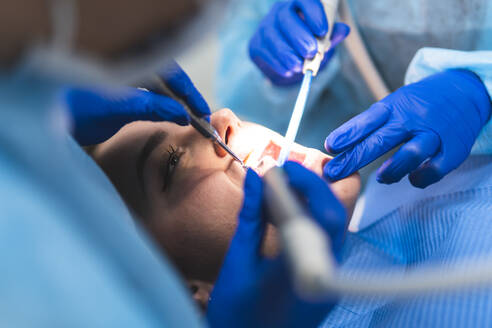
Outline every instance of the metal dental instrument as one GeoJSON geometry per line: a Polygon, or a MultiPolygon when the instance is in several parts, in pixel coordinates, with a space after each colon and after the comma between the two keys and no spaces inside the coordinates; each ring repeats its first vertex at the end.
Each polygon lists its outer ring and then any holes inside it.
{"type": "Polygon", "coordinates": [[[288,158],[292,146],[296,137],[297,133],[305,108],[311,85],[312,78],[316,76],[319,70],[321,63],[324,58],[325,52],[329,50],[331,46],[331,37],[338,6],[340,0],[321,0],[328,23],[328,31],[323,39],[317,39],[317,54],[311,59],[305,59],[303,66],[303,73],[304,75],[300,90],[294,107],[285,137],[285,141],[280,153],[278,160],[278,165],[282,166],[288,158]]]}
{"type": "Polygon", "coordinates": [[[153,80],[148,82],[150,85],[144,85],[145,88],[153,92],[170,97],[176,100],[181,103],[187,112],[190,117],[190,124],[202,135],[206,138],[211,140],[222,148],[238,162],[245,168],[246,166],[242,160],[230,149],[222,139],[215,128],[205,119],[196,115],[188,106],[188,105],[180,100],[167,86],[159,75],[155,74],[153,77],[153,80]]]}
{"type": "Polygon", "coordinates": [[[237,161],[243,166],[241,167],[246,167],[244,163],[225,143],[220,136],[217,131],[208,121],[203,118],[196,115],[186,106],[184,106],[188,113],[190,117],[190,124],[201,134],[206,138],[210,139],[213,142],[217,144],[222,148],[237,161]]]}

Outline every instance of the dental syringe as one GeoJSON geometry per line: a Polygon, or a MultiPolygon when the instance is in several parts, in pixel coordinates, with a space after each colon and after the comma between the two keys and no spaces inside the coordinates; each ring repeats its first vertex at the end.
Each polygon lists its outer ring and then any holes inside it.
{"type": "Polygon", "coordinates": [[[327,281],[331,281],[334,269],[334,262],[329,238],[312,218],[308,216],[300,202],[289,186],[282,167],[288,158],[296,137],[305,108],[310,89],[313,76],[317,75],[326,51],[330,50],[332,33],[339,0],[321,0],[328,23],[328,31],[323,39],[318,39],[317,54],[311,59],[305,60],[303,68],[304,75],[300,90],[295,104],[277,163],[281,167],[276,167],[267,172],[264,177],[265,183],[265,195],[272,220],[278,230],[289,264],[297,291],[299,295],[308,299],[315,299],[326,296],[326,289],[327,281]]]}
{"type": "Polygon", "coordinates": [[[333,32],[334,23],[338,7],[339,0],[321,0],[322,5],[328,22],[328,30],[324,37],[320,39],[317,39],[317,52],[313,58],[305,60],[303,64],[303,80],[293,110],[285,137],[285,141],[278,159],[278,165],[282,166],[288,158],[292,146],[295,140],[306,105],[311,86],[312,78],[316,76],[326,53],[331,47],[331,36],[333,32]]]}

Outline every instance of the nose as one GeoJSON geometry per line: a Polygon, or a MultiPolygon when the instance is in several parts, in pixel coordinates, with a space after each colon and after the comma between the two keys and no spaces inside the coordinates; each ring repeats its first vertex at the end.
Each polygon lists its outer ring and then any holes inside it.
{"type": "MultiPolygon", "coordinates": [[[[239,127],[241,122],[239,119],[230,109],[225,108],[214,112],[211,116],[211,123],[217,131],[220,136],[225,143],[229,146],[233,137],[237,131],[239,127]]],[[[217,145],[214,145],[215,153],[220,157],[224,157],[228,154],[224,149],[217,145]]]]}

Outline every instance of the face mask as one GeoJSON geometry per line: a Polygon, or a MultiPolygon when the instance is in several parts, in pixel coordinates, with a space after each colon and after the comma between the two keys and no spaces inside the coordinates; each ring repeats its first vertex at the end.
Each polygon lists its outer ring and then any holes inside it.
{"type": "Polygon", "coordinates": [[[226,0],[196,0],[198,10],[195,15],[177,29],[173,29],[172,34],[153,35],[148,41],[142,39],[142,46],[107,60],[103,60],[73,51],[76,37],[77,26],[77,0],[51,0],[51,6],[53,33],[51,42],[44,44],[35,44],[28,49],[21,62],[22,69],[47,77],[67,83],[87,84],[124,85],[129,85],[142,80],[164,66],[168,60],[192,45],[215,27],[220,20],[219,14],[223,12],[226,0]]]}

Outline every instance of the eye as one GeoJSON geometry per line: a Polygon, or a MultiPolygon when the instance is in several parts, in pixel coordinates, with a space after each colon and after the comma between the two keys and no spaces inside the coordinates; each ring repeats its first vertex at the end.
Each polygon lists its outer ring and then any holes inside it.
{"type": "Polygon", "coordinates": [[[168,152],[167,160],[165,161],[163,179],[164,179],[163,184],[162,190],[164,191],[168,189],[172,184],[174,174],[179,164],[181,157],[184,153],[177,148],[170,146],[167,152],[168,152]]]}
{"type": "Polygon", "coordinates": [[[179,161],[179,155],[175,153],[174,153],[170,155],[169,163],[170,167],[170,169],[174,169],[174,167],[178,165],[179,161]]]}

